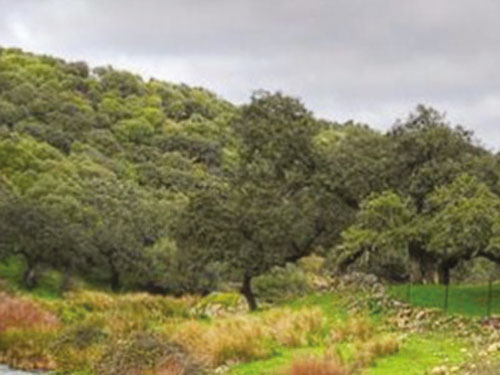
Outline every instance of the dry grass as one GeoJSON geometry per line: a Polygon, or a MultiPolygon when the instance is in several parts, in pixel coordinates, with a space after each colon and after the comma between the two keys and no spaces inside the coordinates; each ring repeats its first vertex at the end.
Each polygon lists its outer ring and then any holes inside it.
{"type": "Polygon", "coordinates": [[[321,339],[324,326],[324,316],[322,311],[317,307],[312,309],[305,309],[298,311],[294,311],[287,309],[283,309],[272,311],[265,318],[265,325],[269,327],[273,339],[284,346],[293,347],[299,347],[318,343],[321,339]]]}
{"type": "Polygon", "coordinates": [[[154,371],[154,375],[185,375],[186,373],[184,366],[183,365],[176,361],[169,361],[163,365],[159,368],[154,371]]]}
{"type": "Polygon", "coordinates": [[[263,327],[261,323],[253,319],[239,317],[235,317],[224,321],[218,322],[210,326],[194,321],[184,324],[178,332],[174,334],[173,339],[185,347],[191,352],[200,360],[210,366],[218,366],[230,360],[237,361],[247,361],[269,357],[270,351],[262,344],[269,336],[267,330],[263,327]]]}
{"type": "Polygon", "coordinates": [[[146,293],[130,293],[117,295],[113,295],[108,293],[93,291],[78,291],[65,294],[65,303],[76,308],[80,307],[92,312],[103,312],[113,310],[128,311],[140,314],[147,312],[151,315],[166,316],[183,315],[187,315],[190,308],[194,306],[197,300],[195,297],[191,297],[177,298],[165,296],[157,296],[146,293]]]}
{"type": "Polygon", "coordinates": [[[10,329],[0,334],[0,363],[5,363],[15,368],[27,370],[51,370],[55,369],[55,363],[49,349],[50,343],[56,334],[54,330],[10,329]]]}
{"type": "Polygon", "coordinates": [[[138,332],[125,340],[115,340],[109,343],[105,353],[95,364],[93,373],[101,375],[200,375],[205,373],[204,369],[198,362],[193,360],[190,354],[181,347],[164,336],[148,332],[138,332]]]}
{"type": "Polygon", "coordinates": [[[327,358],[329,357],[321,358],[310,357],[294,360],[291,365],[284,373],[284,375],[348,375],[351,373],[349,369],[341,363],[342,362],[335,358],[327,358]]]}
{"type": "Polygon", "coordinates": [[[273,342],[290,347],[304,346],[319,341],[323,332],[324,320],[321,310],[317,309],[306,309],[299,311],[294,311],[287,309],[280,309],[258,316],[235,316],[220,320],[210,325],[194,321],[184,324],[173,333],[173,339],[195,354],[197,358],[210,366],[218,366],[229,361],[240,361],[244,362],[259,359],[267,358],[271,353],[269,342],[273,342]]]}
{"type": "Polygon", "coordinates": [[[46,330],[55,328],[59,326],[59,321],[56,316],[45,310],[35,302],[21,298],[12,296],[4,293],[0,293],[0,333],[9,329],[27,329],[46,330]]]}
{"type": "Polygon", "coordinates": [[[397,353],[400,348],[400,341],[395,337],[387,334],[386,336],[374,337],[368,341],[358,341],[356,344],[356,349],[355,362],[357,366],[364,367],[374,364],[375,360],[378,358],[397,353]]]}
{"type": "Polygon", "coordinates": [[[339,327],[333,330],[331,337],[334,342],[350,339],[352,340],[357,339],[362,340],[366,340],[373,336],[374,332],[374,328],[372,322],[368,318],[362,317],[350,317],[346,324],[339,327]]]}

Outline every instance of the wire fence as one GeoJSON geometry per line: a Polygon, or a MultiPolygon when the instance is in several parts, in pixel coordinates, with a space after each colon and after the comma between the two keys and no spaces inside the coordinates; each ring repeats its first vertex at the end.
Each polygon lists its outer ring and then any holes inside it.
{"type": "Polygon", "coordinates": [[[430,285],[414,284],[398,285],[391,288],[393,295],[399,299],[405,301],[414,306],[441,309],[448,313],[454,313],[472,316],[479,316],[490,317],[493,315],[500,315],[500,284],[491,280],[485,284],[455,284],[451,283],[447,285],[430,285]]]}

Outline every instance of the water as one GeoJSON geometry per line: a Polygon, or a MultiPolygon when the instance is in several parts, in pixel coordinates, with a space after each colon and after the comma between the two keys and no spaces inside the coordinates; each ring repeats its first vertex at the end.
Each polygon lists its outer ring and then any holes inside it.
{"type": "Polygon", "coordinates": [[[12,369],[5,365],[0,365],[0,375],[33,375],[36,373],[31,373],[23,371],[16,370],[12,369]]]}

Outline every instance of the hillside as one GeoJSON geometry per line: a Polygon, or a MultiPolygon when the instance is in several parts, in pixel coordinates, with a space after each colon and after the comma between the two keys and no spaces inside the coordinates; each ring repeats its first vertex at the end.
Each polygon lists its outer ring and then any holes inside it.
{"type": "MultiPolygon", "coordinates": [[[[72,257],[79,257],[72,235],[85,241],[81,222],[94,221],[94,230],[116,231],[108,238],[92,239],[102,245],[124,235],[133,227],[144,233],[135,233],[121,240],[128,246],[119,262],[127,262],[126,257],[134,257],[133,248],[158,240],[164,231],[165,220],[153,217],[162,207],[165,215],[174,209],[169,206],[182,199],[190,191],[200,188],[221,171],[223,154],[232,147],[227,123],[236,110],[234,106],[203,89],[170,84],[154,80],[147,82],[129,72],[117,71],[110,67],[90,69],[84,62],[69,63],[57,58],[36,55],[13,49],[0,49],[0,167],[3,198],[16,200],[19,204],[7,214],[15,222],[27,226],[20,230],[29,231],[33,237],[30,241],[40,247],[44,237],[43,230],[60,235],[47,252],[25,257],[31,268],[39,266],[63,267],[74,270],[72,257]],[[35,233],[30,226],[39,226],[41,221],[46,221],[47,227],[35,233]],[[33,222],[26,221],[27,215],[32,215],[33,222]]],[[[4,254],[12,250],[12,241],[2,241],[4,254]]]]}
{"type": "Polygon", "coordinates": [[[50,369],[68,373],[110,375],[193,375],[202,373],[316,375],[391,374],[486,374],[496,370],[499,332],[496,318],[480,321],[485,310],[484,286],[467,286],[451,294],[450,311],[473,316],[447,315],[436,310],[413,308],[385,293],[387,283],[394,294],[420,307],[440,307],[444,288],[451,283],[483,283],[498,278],[500,259],[500,156],[484,148],[469,130],[451,124],[441,112],[421,104],[385,133],[352,121],[343,124],[317,118],[301,101],[280,92],[256,91],[245,105],[235,106],[204,89],[144,79],[132,73],[10,49],[0,50],[0,360],[16,367],[50,369]],[[477,297],[477,307],[461,300],[464,295],[477,297]]]}
{"type": "Polygon", "coordinates": [[[0,49],[0,149],[2,236],[0,247],[2,258],[15,257],[25,263],[24,285],[28,288],[36,287],[37,277],[47,269],[64,273],[66,287],[75,275],[115,290],[130,289],[179,294],[187,292],[207,293],[220,287],[220,282],[243,282],[242,291],[253,309],[256,305],[251,280],[273,269],[314,253],[328,258],[331,269],[361,268],[390,280],[446,283],[457,269],[463,278],[472,268],[462,264],[479,256],[500,263],[499,241],[500,169],[498,156],[481,147],[470,131],[451,125],[441,113],[422,104],[385,134],[354,122],[339,124],[318,119],[299,100],[280,93],[256,92],[247,104],[237,107],[203,89],[151,80],[145,83],[138,75],[108,67],[89,68],[84,62],[72,62],[13,49],[0,49]]]}

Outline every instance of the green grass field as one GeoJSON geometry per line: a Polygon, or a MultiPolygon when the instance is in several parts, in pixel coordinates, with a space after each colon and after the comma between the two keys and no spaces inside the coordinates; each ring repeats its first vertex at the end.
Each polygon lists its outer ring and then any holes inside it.
{"type": "MultiPolygon", "coordinates": [[[[448,294],[448,304],[447,311],[452,314],[458,314],[470,316],[486,316],[488,313],[488,285],[454,285],[450,284],[448,294]]],[[[444,309],[445,303],[446,287],[442,285],[412,285],[409,287],[406,283],[405,285],[396,285],[389,288],[391,294],[397,298],[404,301],[410,302],[414,306],[444,309]]],[[[500,315],[500,283],[493,284],[491,298],[491,314],[495,314],[500,315]]]]}
{"type": "MultiPolygon", "coordinates": [[[[383,323],[388,311],[364,310],[355,314],[361,314],[372,322],[377,334],[392,334],[402,338],[401,350],[395,354],[378,358],[374,364],[364,369],[361,375],[424,375],[437,366],[445,364],[449,366],[460,365],[468,360],[464,353],[474,351],[474,345],[468,338],[458,337],[451,331],[444,330],[416,332],[394,331],[383,323]]],[[[348,309],[348,296],[342,293],[332,292],[327,294],[311,294],[249,314],[258,317],[274,309],[287,308],[299,311],[305,309],[319,308],[323,313],[324,321],[325,339],[306,345],[287,347],[273,342],[271,355],[266,358],[230,364],[228,375],[281,375],[295,359],[308,356],[322,357],[329,344],[329,332],[337,327],[342,327],[354,314],[348,309]]],[[[0,280],[28,298],[32,296],[42,300],[50,300],[55,303],[63,298],[60,292],[61,276],[50,271],[41,278],[39,287],[30,291],[25,290],[21,285],[23,265],[19,260],[12,258],[5,262],[0,262],[0,280]]],[[[452,285],[449,290],[448,312],[472,316],[483,316],[487,313],[488,285],[468,285],[462,286],[452,285]]],[[[416,306],[442,308],[444,303],[445,287],[437,285],[412,285],[410,291],[411,303],[416,306]]],[[[401,300],[408,300],[408,285],[396,285],[388,288],[391,294],[401,300]]],[[[492,296],[492,312],[500,315],[500,284],[494,284],[492,296]]],[[[337,345],[344,358],[350,359],[354,353],[353,341],[345,341],[337,345]]],[[[217,322],[218,319],[199,320],[208,326],[217,322]]],[[[138,322],[145,323],[140,319],[150,319],[146,310],[144,315],[136,318],[138,322]]],[[[159,324],[154,330],[162,328],[159,324]]],[[[360,298],[368,297],[360,294],[360,298]]]]}

